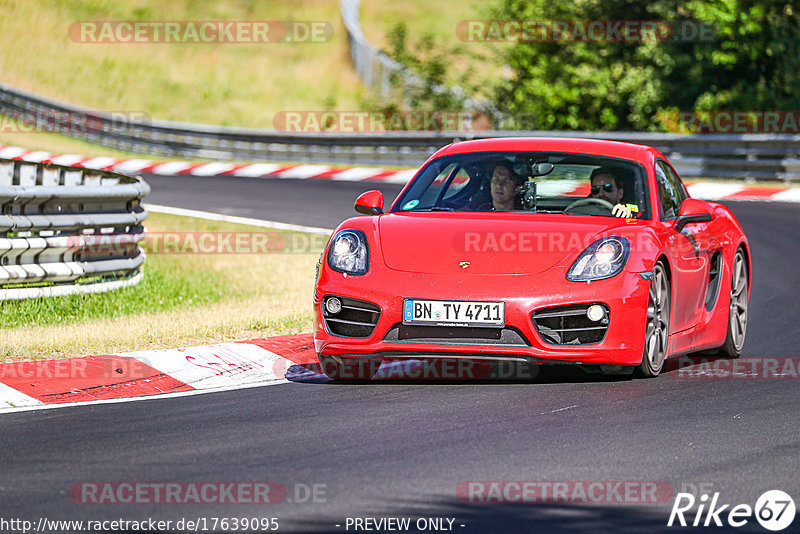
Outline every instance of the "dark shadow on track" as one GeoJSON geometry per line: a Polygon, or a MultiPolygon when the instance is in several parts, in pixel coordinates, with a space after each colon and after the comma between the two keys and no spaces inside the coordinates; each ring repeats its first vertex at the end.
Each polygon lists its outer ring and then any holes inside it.
{"type": "Polygon", "coordinates": [[[524,384],[586,383],[610,383],[631,380],[632,374],[604,374],[594,368],[591,373],[575,365],[530,365],[511,362],[496,363],[492,365],[484,364],[458,365],[464,361],[445,360],[426,361],[416,360],[385,362],[374,379],[368,381],[342,380],[333,381],[323,374],[321,367],[318,363],[291,366],[286,373],[286,378],[291,381],[300,383],[367,384],[439,385],[515,383],[524,384]]]}
{"type": "MultiPolygon", "coordinates": [[[[467,533],[591,533],[604,532],[626,534],[681,532],[691,533],[712,531],[716,533],[742,532],[764,532],[763,528],[753,518],[740,529],[726,526],[722,515],[723,527],[693,527],[667,526],[671,506],[662,510],[634,505],[593,505],[581,503],[547,503],[523,504],[517,503],[495,504],[471,503],[437,498],[429,501],[397,502],[389,514],[370,513],[370,517],[411,518],[412,526],[418,518],[454,518],[452,531],[467,533]]],[[[345,517],[328,520],[298,521],[302,531],[340,533],[345,531],[345,517]]],[[[686,512],[685,517],[689,526],[693,520],[694,513],[686,512]]],[[[404,532],[420,532],[415,527],[404,532]]]]}

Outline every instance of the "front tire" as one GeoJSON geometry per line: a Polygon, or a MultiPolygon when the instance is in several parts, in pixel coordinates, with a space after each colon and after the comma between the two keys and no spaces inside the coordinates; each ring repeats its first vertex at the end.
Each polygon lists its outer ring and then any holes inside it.
{"type": "Polygon", "coordinates": [[[663,262],[658,262],[653,270],[647,308],[647,323],[645,335],[645,341],[641,365],[637,369],[637,374],[642,377],[649,378],[656,377],[661,371],[668,353],[669,341],[670,309],[671,302],[670,293],[670,283],[663,262]]]}
{"type": "Polygon", "coordinates": [[[328,356],[319,354],[318,357],[323,373],[333,380],[367,381],[373,378],[381,364],[381,360],[370,358],[351,358],[336,356],[328,356]]]}
{"type": "Polygon", "coordinates": [[[748,315],[748,305],[749,297],[748,293],[749,281],[749,275],[746,261],[743,250],[739,249],[735,254],[733,263],[728,324],[725,342],[719,350],[719,354],[731,358],[737,358],[741,355],[745,340],[748,315]]]}

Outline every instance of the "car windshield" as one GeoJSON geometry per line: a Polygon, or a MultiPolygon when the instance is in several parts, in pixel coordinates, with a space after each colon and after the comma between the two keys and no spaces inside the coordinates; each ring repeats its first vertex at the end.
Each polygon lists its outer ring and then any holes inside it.
{"type": "Polygon", "coordinates": [[[638,219],[650,219],[648,196],[643,165],[627,160],[595,155],[545,152],[482,152],[440,157],[428,163],[393,205],[392,212],[417,211],[509,211],[527,213],[562,213],[570,215],[588,215],[611,216],[611,207],[618,203],[625,205],[638,219]]]}

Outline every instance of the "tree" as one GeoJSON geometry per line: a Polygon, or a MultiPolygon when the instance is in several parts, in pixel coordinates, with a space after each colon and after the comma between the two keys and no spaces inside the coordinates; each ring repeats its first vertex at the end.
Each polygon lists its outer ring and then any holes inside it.
{"type": "Polygon", "coordinates": [[[519,126],[540,129],[591,130],[657,130],[665,128],[664,113],[668,111],[706,109],[771,110],[796,110],[800,104],[800,10],[794,1],[782,0],[725,0],[653,1],[645,3],[629,0],[581,0],[568,4],[539,0],[502,0],[492,15],[498,20],[566,22],[571,31],[547,34],[514,43],[502,56],[513,75],[495,85],[494,100],[498,109],[511,116],[534,118],[519,126]],[[583,38],[581,31],[591,21],[605,21],[611,29],[619,21],[660,21],[654,38],[618,39],[610,28],[604,39],[583,38]]]}

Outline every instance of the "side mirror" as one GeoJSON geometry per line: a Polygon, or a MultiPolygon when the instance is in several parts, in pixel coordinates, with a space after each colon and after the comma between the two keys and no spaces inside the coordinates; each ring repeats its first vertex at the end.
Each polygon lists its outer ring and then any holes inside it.
{"type": "Polygon", "coordinates": [[[686,225],[692,223],[708,222],[714,219],[713,210],[711,206],[706,202],[696,199],[688,198],[682,203],[679,210],[679,215],[675,220],[674,227],[677,232],[681,232],[686,225]]]}
{"type": "Polygon", "coordinates": [[[383,213],[384,199],[380,190],[372,190],[362,194],[356,199],[354,207],[356,212],[368,215],[379,215],[383,213]]]}

